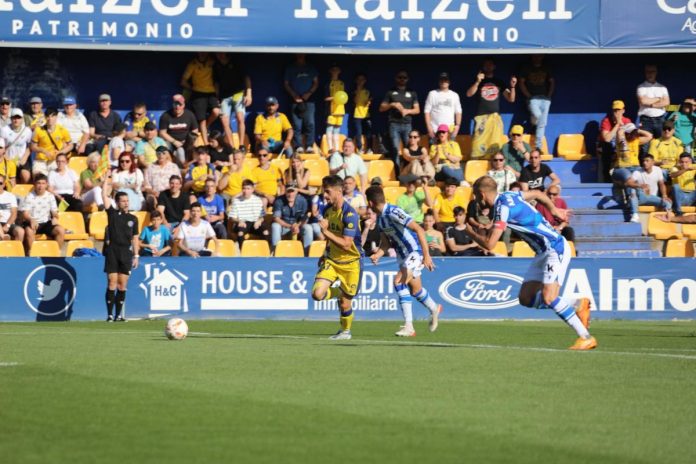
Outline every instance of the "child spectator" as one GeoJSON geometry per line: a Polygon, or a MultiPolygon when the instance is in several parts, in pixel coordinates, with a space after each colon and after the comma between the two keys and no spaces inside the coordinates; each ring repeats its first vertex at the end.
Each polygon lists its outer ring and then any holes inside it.
{"type": "Polygon", "coordinates": [[[155,257],[166,256],[171,256],[171,233],[168,228],[163,227],[163,214],[156,210],[151,212],[150,216],[151,224],[144,228],[140,236],[140,254],[144,256],[151,256],[155,257]]]}
{"type": "Polygon", "coordinates": [[[203,256],[217,256],[216,252],[212,252],[206,249],[206,245],[207,241],[212,239],[215,244],[215,251],[218,247],[218,240],[210,224],[206,221],[202,220],[202,206],[197,202],[193,202],[190,207],[190,219],[181,223],[176,236],[181,256],[187,256],[196,258],[203,256]]]}
{"type": "Polygon", "coordinates": [[[254,194],[254,183],[248,179],[244,179],[242,182],[241,194],[235,197],[233,201],[228,215],[230,231],[230,235],[236,235],[240,249],[247,233],[263,236],[266,240],[270,236],[264,221],[265,210],[263,202],[261,198],[254,194]]]}
{"type": "Polygon", "coordinates": [[[225,143],[225,135],[218,131],[211,131],[209,138],[208,152],[210,157],[210,162],[214,165],[217,170],[221,170],[225,166],[230,167],[232,151],[225,143]]]}
{"type": "Polygon", "coordinates": [[[109,151],[111,163],[112,167],[118,167],[118,163],[120,159],[120,154],[126,151],[125,138],[127,128],[125,124],[119,122],[115,124],[111,139],[109,142],[109,151]]]}
{"type": "Polygon", "coordinates": [[[428,189],[425,185],[422,189],[418,189],[421,184],[420,180],[413,177],[405,179],[403,178],[407,177],[402,175],[401,178],[406,180],[406,191],[396,199],[396,205],[403,210],[419,224],[422,224],[424,219],[423,206],[425,204],[432,204],[432,200],[429,196],[430,194],[428,189]]]}
{"type": "Polygon", "coordinates": [[[198,196],[202,195],[205,191],[206,179],[211,178],[217,183],[217,172],[214,167],[210,162],[210,156],[207,147],[200,146],[195,148],[195,161],[191,163],[185,178],[184,190],[190,192],[190,199],[191,203],[195,202],[198,196]]]}
{"type": "Polygon", "coordinates": [[[341,68],[336,64],[332,64],[329,69],[331,79],[327,87],[327,96],[325,100],[328,104],[328,115],[327,120],[326,135],[329,153],[333,153],[339,151],[339,145],[340,131],[345,113],[345,103],[339,103],[335,98],[336,92],[345,92],[344,82],[340,78],[341,68]]]}
{"type": "Polygon", "coordinates": [[[487,254],[480,248],[478,244],[473,241],[467,232],[466,213],[464,208],[457,206],[454,210],[455,223],[447,228],[446,233],[446,243],[450,256],[486,256],[487,254]]]}
{"type": "Polygon", "coordinates": [[[380,248],[381,242],[381,234],[380,230],[377,226],[377,216],[372,209],[368,208],[367,211],[367,216],[363,224],[361,235],[361,242],[366,256],[371,256],[380,248]]]}
{"type": "Polygon", "coordinates": [[[214,179],[208,178],[205,182],[205,193],[198,198],[198,202],[202,205],[205,219],[210,223],[219,239],[227,239],[227,230],[224,222],[225,216],[225,207],[223,198],[219,195],[216,192],[217,185],[214,179]]]}
{"type": "Polygon", "coordinates": [[[365,73],[359,72],[355,78],[355,89],[353,95],[353,101],[355,106],[353,115],[354,131],[354,138],[359,153],[365,152],[371,155],[373,146],[372,133],[372,124],[370,114],[370,108],[372,101],[371,95],[369,90],[365,88],[367,81],[367,77],[365,73]],[[367,150],[363,150],[363,135],[364,136],[367,150]]]}
{"type": "Polygon", "coordinates": [[[429,250],[431,256],[443,256],[447,251],[443,234],[435,228],[435,219],[431,209],[424,214],[423,225],[424,231],[426,236],[426,240],[428,244],[429,250]]]}

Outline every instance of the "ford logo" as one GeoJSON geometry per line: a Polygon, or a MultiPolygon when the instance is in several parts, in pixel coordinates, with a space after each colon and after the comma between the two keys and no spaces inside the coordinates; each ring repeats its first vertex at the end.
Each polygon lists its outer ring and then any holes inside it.
{"type": "Polygon", "coordinates": [[[501,272],[484,271],[461,274],[450,278],[443,282],[439,288],[439,293],[445,301],[457,306],[468,309],[491,310],[512,307],[518,304],[517,294],[520,285],[524,280],[520,277],[512,274],[501,272]]]}

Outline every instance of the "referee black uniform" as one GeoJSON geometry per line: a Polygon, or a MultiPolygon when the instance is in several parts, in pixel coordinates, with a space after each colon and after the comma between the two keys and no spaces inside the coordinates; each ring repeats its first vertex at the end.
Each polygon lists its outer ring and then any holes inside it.
{"type": "MultiPolygon", "coordinates": [[[[139,227],[137,217],[130,213],[122,211],[113,206],[106,209],[108,222],[106,227],[103,253],[105,257],[105,264],[104,271],[108,274],[130,275],[133,264],[134,252],[132,245],[133,238],[138,236],[139,227]]],[[[116,321],[123,320],[122,311],[126,295],[125,289],[117,292],[107,287],[106,298],[108,321],[111,321],[115,302],[116,310],[116,321]]]]}

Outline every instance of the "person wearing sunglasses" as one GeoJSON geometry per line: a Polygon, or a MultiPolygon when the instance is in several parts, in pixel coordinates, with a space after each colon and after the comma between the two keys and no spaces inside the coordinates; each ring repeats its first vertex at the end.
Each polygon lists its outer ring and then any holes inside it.
{"type": "Polygon", "coordinates": [[[417,93],[412,89],[408,87],[409,76],[405,70],[400,70],[395,77],[395,86],[386,93],[379,107],[379,112],[388,112],[388,129],[390,144],[389,157],[394,163],[397,175],[399,174],[398,156],[401,145],[406,146],[408,143],[408,136],[412,130],[412,117],[421,113],[417,93]]]}
{"type": "Polygon", "coordinates": [[[523,165],[527,163],[532,149],[530,145],[523,140],[524,128],[520,125],[513,125],[510,130],[509,137],[509,141],[503,145],[501,151],[505,160],[505,165],[512,169],[515,175],[519,178],[523,165]]]}
{"type": "Polygon", "coordinates": [[[175,160],[182,164],[186,162],[188,153],[192,150],[194,141],[196,140],[199,134],[199,125],[195,115],[191,111],[186,108],[186,101],[183,95],[177,94],[172,97],[172,108],[162,114],[158,123],[160,137],[166,141],[170,146],[175,160]]]}
{"type": "Polygon", "coordinates": [[[130,152],[126,152],[120,155],[118,162],[118,167],[113,171],[112,179],[113,189],[118,192],[123,192],[128,195],[129,203],[129,207],[131,211],[138,211],[142,208],[143,196],[142,189],[144,181],[144,177],[142,171],[137,166],[134,155],[130,152]]]}
{"type": "Polygon", "coordinates": [[[419,179],[423,179],[427,182],[435,177],[435,168],[432,163],[429,155],[427,149],[420,144],[421,140],[421,136],[418,130],[412,130],[409,134],[407,145],[402,149],[402,158],[401,177],[410,176],[414,176],[419,179]]]}
{"type": "Polygon", "coordinates": [[[133,110],[126,115],[123,122],[126,126],[126,130],[127,130],[125,138],[126,144],[132,147],[135,147],[137,143],[145,138],[145,125],[150,121],[147,115],[147,108],[145,103],[140,102],[133,105],[133,110]]]}
{"type": "Polygon", "coordinates": [[[488,172],[487,175],[494,179],[497,185],[499,194],[500,193],[510,190],[510,185],[517,180],[515,174],[511,168],[505,164],[505,159],[502,153],[498,152],[491,160],[491,168],[488,172]]]}
{"type": "Polygon", "coordinates": [[[650,141],[649,146],[648,153],[652,155],[655,159],[655,164],[663,170],[667,179],[669,171],[676,165],[680,155],[685,151],[684,146],[681,140],[674,136],[675,130],[674,122],[669,120],[664,122],[661,135],[657,138],[650,141]]]}

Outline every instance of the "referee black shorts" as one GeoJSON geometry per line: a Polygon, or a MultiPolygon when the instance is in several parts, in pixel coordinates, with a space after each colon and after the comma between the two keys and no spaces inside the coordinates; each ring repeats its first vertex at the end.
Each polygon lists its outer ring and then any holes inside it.
{"type": "Polygon", "coordinates": [[[115,273],[127,275],[130,275],[133,263],[133,254],[129,247],[109,246],[104,249],[105,263],[104,272],[108,274],[115,273]]]}

